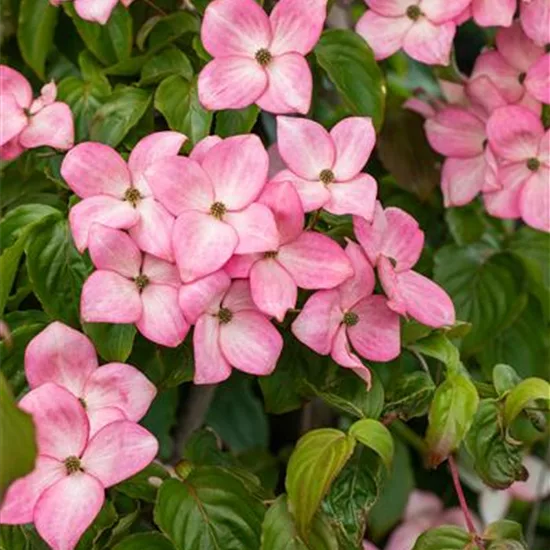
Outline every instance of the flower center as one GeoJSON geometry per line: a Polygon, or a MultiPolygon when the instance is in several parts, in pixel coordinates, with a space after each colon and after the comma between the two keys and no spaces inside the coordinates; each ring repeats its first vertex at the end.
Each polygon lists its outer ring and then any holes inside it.
{"type": "Polygon", "coordinates": [[[325,169],[320,172],[319,177],[320,180],[323,184],[327,185],[333,182],[335,178],[335,176],[331,169],[325,169]]]}
{"type": "Polygon", "coordinates": [[[353,312],[349,311],[344,314],[343,321],[343,323],[347,326],[354,326],[358,323],[359,319],[358,315],[353,312]]]}
{"type": "Polygon", "coordinates": [[[545,53],[550,53],[550,43],[549,43],[544,46],[545,53]]]}
{"type": "Polygon", "coordinates": [[[528,159],[526,164],[528,169],[531,171],[535,172],[539,169],[540,165],[540,161],[536,158],[533,157],[528,159]]]}
{"type": "Polygon", "coordinates": [[[262,66],[267,66],[272,60],[272,54],[267,49],[263,48],[260,48],[255,54],[255,58],[258,63],[262,66]]]}
{"type": "Polygon", "coordinates": [[[210,214],[217,219],[221,220],[225,214],[227,210],[226,206],[222,203],[220,202],[216,202],[211,205],[210,212],[210,214]]]}
{"type": "Polygon", "coordinates": [[[124,201],[125,200],[131,203],[134,208],[137,204],[142,198],[141,194],[138,189],[131,187],[126,190],[124,197],[124,201]]]}
{"type": "Polygon", "coordinates": [[[278,253],[278,251],[268,251],[264,253],[264,258],[267,258],[272,259],[277,257],[278,253]]]}
{"type": "Polygon", "coordinates": [[[220,323],[225,324],[229,323],[232,319],[233,317],[233,313],[228,309],[223,307],[219,310],[218,314],[218,318],[220,323]]]}
{"type": "Polygon", "coordinates": [[[138,289],[141,291],[150,283],[149,279],[146,275],[142,274],[134,278],[134,281],[138,289]]]}
{"type": "Polygon", "coordinates": [[[520,84],[523,84],[527,75],[525,74],[527,73],[523,72],[518,75],[518,80],[520,84]]]}
{"type": "Polygon", "coordinates": [[[422,11],[420,10],[419,6],[415,5],[411,5],[406,9],[406,14],[410,19],[414,21],[418,20],[421,15],[422,15],[422,11]]]}
{"type": "Polygon", "coordinates": [[[84,409],[88,408],[87,407],[86,401],[81,397],[79,398],[78,399],[78,400],[84,409]]]}
{"type": "Polygon", "coordinates": [[[79,471],[83,471],[81,464],[81,462],[79,458],[75,456],[70,456],[65,459],[64,463],[66,470],[67,475],[71,475],[79,471]]]}

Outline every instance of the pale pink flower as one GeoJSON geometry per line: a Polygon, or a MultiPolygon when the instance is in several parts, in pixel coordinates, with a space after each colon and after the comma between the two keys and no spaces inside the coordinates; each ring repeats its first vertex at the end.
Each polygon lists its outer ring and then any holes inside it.
{"type": "Polygon", "coordinates": [[[318,291],[311,296],[292,325],[292,332],[300,341],[321,355],[329,354],[336,363],[353,371],[364,380],[369,387],[371,382],[370,372],[352,350],[352,346],[357,353],[366,359],[374,361],[389,361],[394,359],[400,354],[400,327],[399,316],[390,309],[384,296],[373,294],[375,283],[374,271],[359,245],[349,241],[345,250],[354,268],[354,276],[335,289],[318,291]]]}
{"type": "Polygon", "coordinates": [[[537,44],[543,47],[550,43],[550,4],[549,0],[521,0],[520,5],[520,22],[526,34],[537,44]]]}
{"type": "Polygon", "coordinates": [[[370,9],[363,15],[357,24],[356,30],[368,43],[374,51],[376,59],[384,59],[402,49],[411,57],[422,63],[448,65],[456,27],[455,19],[467,7],[471,0],[364,0],[370,9]]]}
{"type": "Polygon", "coordinates": [[[279,152],[288,168],[275,176],[273,181],[291,181],[299,194],[305,213],[320,208],[337,215],[346,214],[354,214],[363,216],[367,219],[372,219],[377,190],[376,181],[370,175],[360,172],[369,158],[375,144],[375,134],[371,119],[366,117],[349,117],[336,124],[329,133],[323,126],[316,122],[307,119],[278,116],[277,121],[277,144],[279,152]]]}
{"type": "Polygon", "coordinates": [[[403,103],[403,107],[416,113],[427,119],[435,116],[437,112],[443,109],[449,105],[467,107],[470,103],[466,93],[466,85],[467,81],[465,76],[463,82],[457,83],[440,79],[438,82],[443,98],[433,96],[421,90],[415,92],[415,96],[409,98],[403,103]]]}
{"type": "Polygon", "coordinates": [[[156,343],[170,347],[176,347],[184,340],[189,328],[178,305],[178,293],[181,283],[175,265],[148,254],[142,254],[131,238],[122,231],[95,224],[90,229],[89,248],[91,259],[98,270],[91,274],[84,284],[81,297],[81,316],[85,322],[134,323],[139,331],[147,338],[156,343]]]}
{"type": "Polygon", "coordinates": [[[218,138],[205,140],[198,144],[190,158],[182,157],[169,158],[151,168],[148,180],[155,196],[177,218],[173,228],[172,241],[175,258],[183,282],[189,282],[214,272],[222,267],[234,253],[241,254],[264,252],[276,249],[280,242],[273,214],[265,205],[255,202],[266,183],[268,167],[268,155],[259,138],[254,135],[241,135],[222,140],[218,138]]]}
{"type": "Polygon", "coordinates": [[[519,106],[507,106],[496,110],[488,121],[487,130],[490,146],[499,157],[498,178],[503,187],[502,190],[484,194],[486,209],[493,216],[513,219],[521,217],[527,224],[537,229],[550,232],[550,131],[545,131],[540,119],[529,110],[519,106]]]}
{"type": "Polygon", "coordinates": [[[233,278],[250,278],[251,293],[257,307],[264,313],[282,322],[288,309],[294,308],[296,304],[298,287],[306,289],[332,289],[353,275],[353,269],[345,253],[335,241],[325,235],[311,231],[303,231],[304,213],[299,197],[291,183],[284,182],[268,184],[258,201],[271,209],[275,216],[280,236],[280,246],[266,253],[234,256],[223,269],[233,278]]]}
{"type": "Polygon", "coordinates": [[[376,267],[381,284],[389,299],[387,306],[401,315],[409,315],[421,323],[435,328],[453,325],[455,321],[455,312],[453,304],[446,292],[434,282],[412,270],[419,258],[424,244],[424,234],[414,218],[399,208],[391,207],[385,209],[377,202],[373,223],[369,223],[361,217],[354,217],[353,222],[356,236],[372,265],[376,267]]]}
{"type": "MultiPolygon", "coordinates": [[[[104,144],[92,142],[81,143],[68,152],[61,165],[61,173],[71,189],[83,200],[72,208],[69,217],[70,225],[75,243],[80,253],[88,247],[89,232],[93,222],[117,229],[129,229],[130,234],[140,248],[144,251],[169,261],[173,259],[171,238],[174,222],[173,216],[153,197],[147,181],[147,173],[158,160],[163,161],[176,156],[187,138],[183,134],[168,131],[154,133],[144,138],[134,147],[127,164],[116,150],[104,144]]],[[[162,170],[162,161],[156,165],[155,170],[162,170]]]]}
{"type": "Polygon", "coordinates": [[[72,147],[74,140],[74,128],[72,112],[66,103],[55,101],[57,90],[54,81],[42,87],[40,96],[34,100],[31,86],[25,77],[17,71],[5,65],[0,65],[0,102],[2,113],[0,120],[0,160],[12,160],[21,154],[24,150],[43,146],[47,146],[60,150],[66,150],[72,147]]]}
{"type": "Polygon", "coordinates": [[[230,277],[223,271],[218,271],[194,282],[182,286],[180,290],[180,305],[188,322],[195,325],[193,337],[195,365],[194,384],[215,384],[230,377],[232,367],[244,372],[255,375],[268,375],[273,371],[283,346],[282,337],[266,316],[258,310],[252,299],[249,282],[244,280],[238,280],[231,283],[230,277]]]}
{"type": "MultiPolygon", "coordinates": [[[[112,12],[119,2],[118,0],[74,0],[75,11],[83,20],[95,22],[103,25],[106,24],[111,15],[112,12]]],[[[52,5],[57,6],[69,0],[49,0],[52,5]]],[[[133,0],[120,0],[120,1],[125,7],[129,7],[133,0]]]]}
{"type": "Polygon", "coordinates": [[[132,366],[120,363],[110,363],[99,367],[96,352],[92,343],[85,335],[59,322],[53,322],[30,341],[25,351],[25,372],[30,388],[34,389],[46,383],[54,383],[70,391],[85,407],[90,425],[90,437],[106,425],[117,420],[129,420],[137,422],[144,416],[156,394],[156,388],[139,370],[132,366]]]}
{"type": "Polygon", "coordinates": [[[486,27],[498,26],[499,27],[509,27],[512,23],[514,15],[516,10],[517,0],[471,0],[471,3],[458,18],[455,18],[456,25],[459,25],[472,17],[479,26],[486,27]]]}
{"type": "Polygon", "coordinates": [[[83,533],[91,524],[99,512],[105,500],[105,489],[125,480],[145,468],[154,458],[158,450],[158,444],[154,436],[136,423],[126,420],[116,421],[104,427],[92,437],[86,412],[75,396],[65,389],[52,383],[46,383],[28,393],[20,402],[20,407],[32,415],[37,431],[38,456],[35,469],[28,475],[16,481],[9,487],[0,509],[0,524],[24,524],[33,522],[40,536],[55,550],[73,550],[83,533]]]}
{"type": "Polygon", "coordinates": [[[258,3],[253,0],[213,0],[206,9],[201,30],[201,36],[205,49],[215,58],[200,72],[198,84],[199,99],[206,108],[213,110],[243,108],[255,103],[263,110],[275,113],[307,113],[310,107],[312,91],[312,74],[305,57],[314,47],[322,31],[326,15],[327,0],[279,0],[269,17],[258,3]]]}

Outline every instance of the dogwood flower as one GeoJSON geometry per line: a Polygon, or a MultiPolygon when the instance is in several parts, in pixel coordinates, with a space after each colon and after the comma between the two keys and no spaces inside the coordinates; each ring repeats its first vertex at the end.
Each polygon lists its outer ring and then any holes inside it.
{"type": "MultiPolygon", "coordinates": [[[[96,22],[102,25],[106,24],[119,0],[74,0],[75,11],[83,20],[96,22]]],[[[52,5],[57,6],[69,0],[49,0],[52,5]]],[[[125,7],[129,7],[134,0],[120,0],[120,1],[125,7]]]]}
{"type": "Polygon", "coordinates": [[[40,96],[34,100],[31,86],[25,77],[17,71],[5,65],[0,65],[0,103],[2,107],[2,116],[0,120],[0,160],[11,160],[19,156],[24,150],[42,146],[47,146],[61,150],[66,150],[72,147],[74,140],[74,127],[72,113],[67,104],[55,100],[57,93],[56,83],[51,82],[42,87],[40,96]]]}
{"type": "Polygon", "coordinates": [[[188,322],[195,325],[193,337],[195,363],[194,384],[211,384],[221,382],[230,376],[232,367],[244,372],[256,375],[268,375],[274,370],[283,345],[282,337],[264,314],[259,311],[252,299],[249,282],[245,280],[238,280],[231,283],[230,277],[223,271],[219,271],[199,280],[182,286],[180,290],[180,305],[188,322]]]}
{"type": "Polygon", "coordinates": [[[486,27],[498,26],[499,27],[509,27],[512,23],[514,15],[516,10],[517,0],[471,0],[471,4],[467,7],[458,19],[454,19],[457,25],[472,17],[479,26],[486,27]]]}
{"type": "Polygon", "coordinates": [[[370,9],[363,15],[357,24],[356,30],[368,43],[374,51],[376,59],[384,59],[401,49],[414,59],[423,63],[444,65],[448,64],[453,40],[456,30],[455,18],[468,6],[471,0],[364,0],[370,9]]]}
{"type": "Polygon", "coordinates": [[[351,346],[362,357],[375,361],[389,361],[396,358],[400,352],[400,331],[399,316],[390,309],[384,296],[373,295],[375,283],[374,271],[359,245],[348,241],[346,252],[354,268],[354,276],[335,289],[318,291],[310,297],[291,327],[293,334],[303,343],[321,355],[330,354],[334,361],[344,367],[349,368],[364,380],[369,387],[371,383],[370,372],[352,350],[351,346]]]}
{"type": "Polygon", "coordinates": [[[251,293],[256,306],[264,313],[282,321],[288,309],[295,307],[298,287],[309,289],[322,289],[333,288],[352,276],[353,269],[345,253],[335,241],[322,234],[303,230],[304,214],[300,199],[291,183],[268,183],[258,201],[271,209],[275,216],[280,236],[280,244],[278,248],[262,254],[235,255],[223,269],[233,278],[250,278],[251,293]]]}
{"type": "Polygon", "coordinates": [[[550,3],[546,0],[520,0],[520,22],[526,34],[537,44],[543,47],[550,43],[550,3]]]}
{"type": "MultiPolygon", "coordinates": [[[[93,222],[117,229],[128,229],[136,244],[144,251],[169,261],[173,259],[171,240],[174,218],[160,203],[155,200],[148,185],[146,173],[157,160],[163,161],[176,156],[187,137],[177,132],[156,132],[142,139],[135,147],[126,163],[116,150],[106,145],[92,142],[81,143],[69,151],[62,162],[61,174],[71,189],[83,200],[72,208],[69,217],[71,229],[77,249],[82,253],[88,246],[89,232],[93,222]]],[[[162,169],[161,162],[157,168],[162,169]]]]}
{"type": "Polygon", "coordinates": [[[64,388],[48,382],[33,390],[22,398],[20,408],[32,415],[37,433],[38,455],[35,469],[28,475],[14,482],[8,489],[0,510],[0,524],[23,524],[33,522],[40,536],[55,550],[73,550],[83,533],[91,524],[99,512],[105,500],[105,490],[142,470],[153,460],[158,450],[158,444],[154,436],[136,423],[126,420],[116,421],[102,428],[92,438],[86,412],[76,397],[64,388]]]}
{"type": "Polygon", "coordinates": [[[173,228],[172,241],[175,258],[183,282],[189,282],[214,272],[221,268],[234,253],[241,254],[264,252],[276,249],[280,243],[273,213],[265,205],[255,202],[266,182],[268,166],[268,155],[259,138],[254,135],[242,135],[220,140],[205,142],[192,158],[180,157],[169,158],[152,167],[148,174],[148,180],[155,196],[177,218],[173,228]]]}
{"type": "Polygon", "coordinates": [[[387,304],[389,308],[401,315],[410,315],[422,324],[436,328],[455,324],[455,312],[453,304],[446,292],[434,282],[412,270],[419,258],[423,248],[424,234],[414,218],[399,208],[391,207],[383,209],[380,203],[377,203],[373,221],[370,223],[360,217],[353,217],[355,234],[372,265],[376,267],[381,284],[389,300],[387,304]]]}
{"type": "Polygon", "coordinates": [[[84,284],[81,297],[81,317],[87,322],[134,323],[139,331],[148,339],[164,346],[175,347],[183,341],[189,328],[178,305],[178,291],[181,284],[175,265],[148,254],[142,254],[129,235],[122,231],[95,224],[90,229],[89,249],[91,258],[97,270],[91,274],[84,284]]]}
{"type": "Polygon", "coordinates": [[[47,383],[54,383],[66,389],[79,399],[86,411],[90,425],[90,437],[106,425],[114,421],[126,419],[137,422],[144,416],[156,394],[156,388],[139,370],[132,366],[120,363],[110,363],[99,367],[96,352],[92,343],[85,335],[59,322],[53,322],[30,341],[25,351],[25,374],[31,390],[47,383]]]}
{"type": "Polygon", "coordinates": [[[313,48],[321,34],[326,16],[326,0],[280,0],[268,17],[261,6],[253,0],[213,0],[206,9],[201,30],[201,37],[205,48],[214,58],[200,73],[198,83],[199,101],[208,109],[214,110],[243,108],[255,103],[263,110],[275,113],[307,113],[310,107],[312,91],[312,74],[305,57],[313,48]]]}
{"type": "Polygon", "coordinates": [[[487,210],[493,216],[513,219],[521,217],[528,225],[543,231],[550,232],[550,131],[546,131],[540,119],[527,109],[516,106],[508,106],[496,109],[488,121],[487,130],[490,146],[501,159],[498,170],[498,177],[502,185],[502,190],[486,193],[484,199],[487,210]]]}
{"type": "Polygon", "coordinates": [[[307,119],[278,116],[277,121],[277,144],[279,152],[288,168],[275,176],[273,181],[291,181],[300,197],[305,213],[322,207],[333,214],[356,214],[372,220],[377,189],[376,181],[369,175],[361,172],[375,146],[375,134],[371,119],[366,117],[349,117],[336,124],[329,133],[318,123],[307,119]]]}

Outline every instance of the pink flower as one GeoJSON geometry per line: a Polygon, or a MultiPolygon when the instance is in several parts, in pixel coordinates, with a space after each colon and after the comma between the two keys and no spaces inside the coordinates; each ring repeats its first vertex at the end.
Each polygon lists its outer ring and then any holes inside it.
{"type": "Polygon", "coordinates": [[[517,0],[472,0],[470,4],[463,13],[459,20],[455,19],[457,25],[467,20],[472,16],[477,24],[483,27],[490,27],[494,26],[505,27],[509,27],[512,23],[516,8],[517,0]]]}
{"type": "Polygon", "coordinates": [[[114,422],[106,426],[91,437],[89,423],[84,408],[70,392],[52,383],[46,383],[28,393],[20,402],[20,407],[33,416],[37,431],[38,455],[35,469],[28,475],[16,481],[10,486],[0,509],[0,524],[22,524],[33,522],[39,534],[54,550],[73,550],[83,533],[91,524],[99,512],[105,500],[105,490],[142,470],[152,461],[158,450],[157,440],[149,432],[134,422],[123,420],[114,422]]]}
{"type": "Polygon", "coordinates": [[[161,161],[155,169],[162,170],[163,162],[177,155],[182,145],[187,138],[182,134],[175,132],[156,132],[143,139],[134,147],[127,164],[114,149],[101,143],[87,142],[78,145],[68,152],[61,166],[61,173],[71,189],[83,200],[72,208],[69,217],[72,232],[77,248],[82,253],[88,246],[89,232],[92,224],[97,222],[116,229],[129,229],[131,236],[142,250],[169,261],[173,259],[171,240],[174,219],[166,209],[154,199],[147,181],[147,172],[156,161],[161,161]]]}
{"type": "Polygon", "coordinates": [[[255,375],[268,375],[274,370],[283,345],[282,337],[265,315],[258,310],[252,299],[249,282],[244,280],[239,280],[232,283],[228,275],[221,270],[202,279],[183,286],[180,291],[180,305],[188,322],[195,325],[193,338],[195,362],[194,384],[211,384],[220,382],[228,378],[231,373],[231,367],[255,375]]]}
{"type": "Polygon", "coordinates": [[[353,269],[346,255],[337,243],[327,236],[311,231],[303,231],[304,214],[299,197],[291,183],[270,183],[259,198],[259,202],[270,208],[275,216],[280,236],[280,245],[274,250],[261,254],[239,255],[233,257],[223,269],[233,278],[250,278],[251,294],[256,305],[264,314],[283,320],[288,309],[295,307],[298,287],[309,289],[324,289],[333,288],[352,276],[353,269]]]}
{"type": "Polygon", "coordinates": [[[51,82],[42,87],[40,97],[33,101],[33,94],[31,86],[25,77],[17,71],[5,65],[0,65],[0,102],[2,106],[2,116],[0,120],[0,160],[12,160],[21,154],[25,149],[46,146],[61,150],[66,150],[72,147],[74,140],[74,128],[71,110],[65,103],[55,101],[57,91],[55,83],[51,82]]]}
{"type": "Polygon", "coordinates": [[[444,290],[432,281],[412,270],[419,258],[423,247],[424,235],[414,218],[399,208],[391,207],[384,209],[378,202],[373,220],[370,224],[360,217],[354,217],[354,227],[356,236],[372,265],[377,267],[378,275],[383,288],[389,299],[387,306],[401,315],[410,315],[421,323],[435,328],[452,325],[455,321],[455,311],[452,301],[444,290]]]}
{"type": "Polygon", "coordinates": [[[268,166],[268,155],[258,137],[254,135],[241,135],[222,140],[214,139],[203,140],[191,158],[175,157],[163,160],[158,167],[150,170],[149,181],[154,194],[177,219],[174,225],[172,239],[174,253],[182,281],[188,282],[212,273],[221,268],[234,253],[241,254],[264,252],[276,249],[279,243],[278,233],[272,212],[265,205],[255,202],[266,182],[268,166]]]}
{"type": "Polygon", "coordinates": [[[144,336],[152,341],[165,346],[176,347],[184,340],[189,328],[178,305],[178,292],[181,284],[175,265],[148,254],[142,254],[131,238],[122,231],[95,224],[90,229],[89,249],[92,260],[97,269],[86,281],[82,289],[81,304],[81,315],[85,322],[135,323],[136,327],[144,336]]]}
{"type": "Polygon", "coordinates": [[[199,99],[206,108],[212,110],[243,108],[255,103],[263,110],[275,113],[307,113],[310,107],[312,91],[312,75],[305,57],[313,48],[321,34],[326,16],[326,0],[279,0],[269,17],[255,0],[213,0],[206,9],[200,35],[205,48],[214,58],[200,73],[198,84],[199,99]]]}
{"type": "Polygon", "coordinates": [[[521,217],[528,225],[543,231],[550,232],[550,131],[545,131],[540,119],[529,110],[519,106],[507,106],[496,110],[488,121],[487,130],[490,146],[499,157],[498,177],[504,189],[484,194],[486,208],[493,216],[512,219],[521,217]]]}
{"type": "Polygon", "coordinates": [[[156,394],[156,388],[141,372],[132,366],[120,363],[110,363],[98,368],[98,360],[94,347],[88,338],[81,333],[59,322],[54,322],[32,339],[25,350],[25,372],[30,388],[34,389],[46,383],[54,383],[70,391],[85,407],[90,425],[90,437],[106,425],[117,420],[129,420],[137,422],[144,416],[156,394]]]}
{"type": "Polygon", "coordinates": [[[521,0],[520,5],[520,22],[526,34],[537,44],[543,47],[550,43],[550,2],[547,0],[521,0]]]}
{"type": "Polygon", "coordinates": [[[445,65],[449,64],[449,58],[456,27],[455,18],[467,7],[471,0],[364,0],[370,8],[357,23],[356,31],[369,43],[374,52],[376,59],[384,59],[402,49],[411,57],[423,63],[445,65]]]}
{"type": "Polygon", "coordinates": [[[354,214],[363,216],[367,219],[372,219],[377,189],[376,181],[369,175],[361,172],[375,146],[375,134],[371,119],[364,117],[349,117],[338,123],[329,133],[319,124],[311,120],[279,116],[277,120],[277,143],[280,154],[288,168],[275,176],[274,181],[291,181],[299,194],[305,213],[322,207],[333,214],[354,214]]]}
{"type": "Polygon", "coordinates": [[[343,367],[350,368],[370,386],[371,380],[370,372],[352,350],[351,346],[364,358],[375,361],[389,361],[396,358],[400,352],[400,331],[399,316],[389,309],[385,297],[373,294],[375,284],[374,271],[358,244],[349,242],[345,250],[353,266],[355,274],[336,289],[318,291],[311,296],[292,325],[292,332],[303,343],[321,355],[330,354],[334,361],[343,367]]]}
{"type": "MultiPolygon", "coordinates": [[[[96,22],[103,25],[106,24],[119,0],[78,0],[74,0],[74,4],[76,12],[83,19],[89,21],[96,22]]],[[[62,3],[69,0],[50,0],[50,3],[55,6],[58,6],[62,3]]],[[[120,1],[125,7],[129,7],[133,0],[120,0],[120,1]]]]}

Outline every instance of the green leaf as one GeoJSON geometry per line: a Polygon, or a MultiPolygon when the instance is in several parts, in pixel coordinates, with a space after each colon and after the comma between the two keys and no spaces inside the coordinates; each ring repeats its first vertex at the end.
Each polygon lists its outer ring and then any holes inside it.
{"type": "Polygon", "coordinates": [[[156,499],[158,488],[154,482],[158,482],[159,487],[163,480],[168,479],[170,476],[166,470],[157,463],[153,462],[142,471],[130,478],[116,485],[115,490],[134,499],[141,500],[153,503],[156,499]]]}
{"type": "Polygon", "coordinates": [[[285,484],[288,495],[289,505],[294,516],[300,534],[306,538],[312,519],[324,496],[328,491],[332,482],[342,469],[353,452],[355,445],[355,439],[338,430],[327,428],[310,431],[299,440],[290,458],[287,469],[285,484]]]}
{"type": "Polygon", "coordinates": [[[411,418],[423,416],[427,413],[435,391],[435,385],[430,375],[423,371],[417,371],[412,373],[402,375],[391,384],[386,400],[383,415],[395,415],[399,418],[406,421],[411,418]]]}
{"type": "Polygon", "coordinates": [[[14,525],[0,524],[0,550],[33,550],[29,544],[22,528],[18,525],[14,525]]]}
{"type": "Polygon", "coordinates": [[[58,12],[57,8],[51,5],[48,0],[21,0],[19,11],[19,17],[17,31],[17,38],[21,54],[24,60],[35,72],[42,80],[45,80],[45,65],[46,59],[52,47],[55,28],[57,23],[58,16],[58,12]]]}
{"type": "Polygon", "coordinates": [[[467,550],[475,550],[478,548],[473,546],[468,546],[471,541],[470,535],[461,528],[452,526],[442,526],[428,531],[422,534],[417,540],[412,550],[467,550]]]}
{"type": "Polygon", "coordinates": [[[458,349],[449,340],[446,336],[442,334],[435,333],[427,337],[416,342],[409,349],[436,359],[445,364],[449,372],[459,372],[461,369],[460,355],[458,349]]]}
{"type": "Polygon", "coordinates": [[[191,84],[180,75],[172,75],[161,82],[155,93],[154,105],[156,109],[162,113],[171,129],[183,133],[188,136],[193,145],[208,135],[212,121],[213,113],[205,110],[201,105],[198,99],[197,84],[195,79],[191,84]]]}
{"type": "Polygon", "coordinates": [[[370,419],[363,419],[353,423],[349,430],[348,434],[367,447],[371,449],[379,455],[387,469],[391,470],[394,451],[394,445],[392,436],[388,429],[380,422],[370,419]]]}
{"type": "Polygon", "coordinates": [[[235,135],[246,134],[250,132],[254,126],[258,117],[260,110],[256,105],[252,105],[244,109],[236,110],[224,110],[216,113],[215,133],[223,138],[229,137],[235,135]]]}
{"type": "Polygon", "coordinates": [[[480,240],[485,230],[485,223],[479,205],[475,203],[470,204],[462,207],[445,209],[445,219],[453,238],[457,245],[462,246],[476,242],[480,240]]]}
{"type": "Polygon", "coordinates": [[[118,146],[131,129],[136,125],[146,112],[151,100],[151,94],[147,91],[130,87],[121,87],[115,91],[103,105],[98,109],[93,118],[90,131],[90,139],[93,141],[98,141],[114,147],[118,146]]]}
{"type": "Polygon", "coordinates": [[[142,32],[140,38],[142,44],[147,38],[150,51],[158,51],[179,38],[188,33],[198,33],[200,29],[200,22],[196,15],[194,15],[187,11],[179,11],[160,18],[149,28],[147,33],[142,32]]]}
{"type": "Polygon", "coordinates": [[[154,511],[155,522],[178,550],[201,550],[205,548],[240,550],[249,550],[260,546],[261,523],[265,512],[262,502],[250,494],[242,483],[231,474],[217,467],[194,468],[184,482],[173,479],[166,480],[160,488],[154,511]]]}
{"type": "Polygon", "coordinates": [[[324,31],[314,50],[317,61],[326,72],[329,78],[337,89],[346,105],[354,115],[371,117],[377,130],[381,128],[384,115],[385,97],[385,85],[382,73],[374,58],[373,52],[364,40],[357,34],[350,30],[333,29],[324,31]]]}
{"type": "Polygon", "coordinates": [[[83,325],[84,331],[92,341],[98,353],[105,361],[112,362],[125,362],[131,354],[134,340],[136,333],[136,329],[134,325],[128,324],[88,323],[83,325]]]}
{"type": "Polygon", "coordinates": [[[18,408],[7,382],[0,372],[0,431],[1,435],[0,442],[0,503],[8,486],[15,480],[28,474],[34,469],[37,449],[34,424],[30,415],[18,408]]]}
{"type": "Polygon", "coordinates": [[[494,366],[492,376],[493,384],[498,395],[502,396],[518,384],[521,380],[521,379],[513,368],[508,365],[502,364],[498,364],[494,366]]]}
{"type": "Polygon", "coordinates": [[[453,373],[437,388],[430,409],[428,419],[429,424],[426,436],[426,440],[429,450],[429,463],[435,467],[448,457],[450,453],[457,449],[470,427],[478,407],[479,399],[475,386],[467,377],[458,373],[453,373]]]}
{"type": "Polygon", "coordinates": [[[158,83],[169,76],[174,75],[179,75],[187,80],[191,80],[194,73],[193,68],[189,59],[182,51],[173,46],[169,46],[144,64],[141,73],[140,86],[146,86],[158,83]]]}
{"type": "Polygon", "coordinates": [[[174,547],[170,541],[163,535],[157,532],[149,532],[147,533],[140,533],[131,535],[127,537],[114,546],[111,550],[174,550],[174,547]]]}
{"type": "Polygon", "coordinates": [[[524,542],[522,525],[514,521],[504,519],[492,523],[486,527],[482,535],[483,539],[489,541],[503,539],[515,540],[522,543],[524,542]]]}
{"type": "Polygon", "coordinates": [[[41,224],[33,229],[26,244],[27,268],[34,292],[41,303],[45,312],[51,317],[64,322],[70,325],[77,326],[79,321],[79,313],[80,297],[82,286],[90,270],[90,266],[78,252],[73,243],[67,221],[54,219],[41,224]]]}
{"type": "Polygon", "coordinates": [[[527,405],[531,401],[539,399],[544,400],[550,400],[550,384],[545,380],[538,378],[529,378],[519,383],[516,387],[511,390],[506,399],[504,410],[504,422],[507,427],[512,422],[527,405]]]}
{"type": "Polygon", "coordinates": [[[78,55],[78,61],[82,75],[83,80],[87,83],[93,84],[97,89],[98,93],[101,95],[109,95],[112,91],[111,85],[107,77],[105,76],[103,68],[90,51],[84,50],[78,55]]]}

